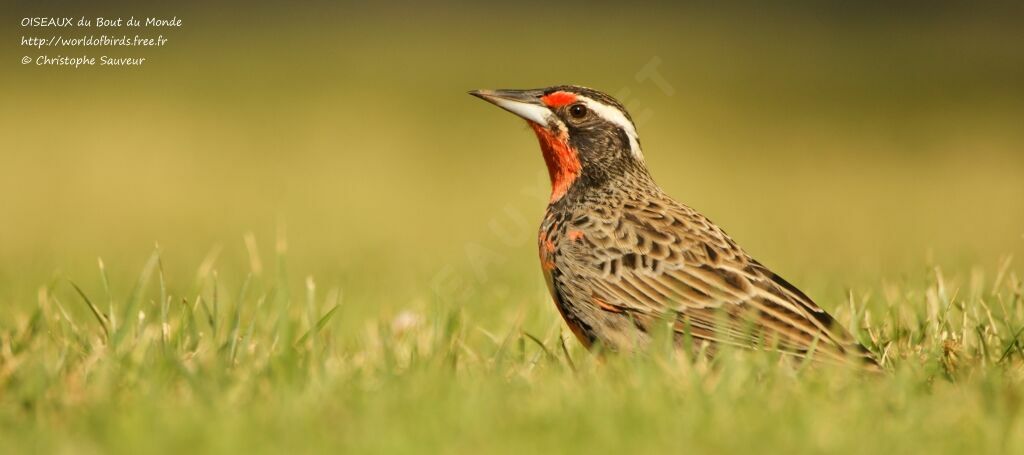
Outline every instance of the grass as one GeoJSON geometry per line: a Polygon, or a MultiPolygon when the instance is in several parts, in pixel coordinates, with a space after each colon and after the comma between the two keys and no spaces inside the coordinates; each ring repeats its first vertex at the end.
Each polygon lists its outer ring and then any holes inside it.
{"type": "Polygon", "coordinates": [[[578,347],[538,296],[514,317],[497,317],[496,332],[443,300],[355,324],[341,322],[346,304],[339,290],[322,291],[310,277],[303,288],[291,289],[282,251],[272,273],[264,273],[251,261],[248,277],[230,285],[218,275],[216,263],[204,263],[194,276],[167,276],[159,248],[144,264],[135,284],[123,295],[113,294],[102,260],[90,294],[67,276],[39,288],[37,305],[0,327],[0,434],[7,450],[86,453],[114,452],[251,451],[466,452],[722,451],[1012,453],[1024,450],[1024,423],[1020,418],[1024,386],[1024,285],[1008,258],[988,274],[976,269],[964,277],[948,277],[936,266],[916,285],[881,285],[870,299],[852,297],[836,312],[882,359],[888,373],[880,377],[784,362],[772,353],[728,351],[711,360],[656,346],[642,355],[597,358],[578,347]]]}

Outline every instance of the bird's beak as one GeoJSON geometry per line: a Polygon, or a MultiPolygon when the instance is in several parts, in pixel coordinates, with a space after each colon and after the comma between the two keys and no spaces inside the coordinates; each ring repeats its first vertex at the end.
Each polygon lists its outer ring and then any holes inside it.
{"type": "Polygon", "coordinates": [[[472,90],[469,94],[483,99],[523,118],[528,121],[546,128],[552,115],[551,111],[540,101],[544,91],[538,90],[472,90]]]}

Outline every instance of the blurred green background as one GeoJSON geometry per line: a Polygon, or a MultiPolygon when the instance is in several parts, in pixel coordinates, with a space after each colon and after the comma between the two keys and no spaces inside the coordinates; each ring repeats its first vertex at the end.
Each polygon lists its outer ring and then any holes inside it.
{"type": "MultiPolygon", "coordinates": [[[[477,316],[517,312],[523,297],[550,312],[536,260],[535,232],[549,189],[536,141],[521,121],[464,93],[475,88],[528,88],[567,83],[586,85],[621,96],[637,120],[647,159],[655,178],[676,198],[706,213],[756,256],[833,309],[846,292],[919,276],[933,263],[960,272],[976,267],[992,269],[1007,255],[1024,253],[1024,33],[1021,5],[913,6],[790,3],[772,8],[757,2],[676,5],[546,2],[517,2],[501,8],[465,3],[361,6],[332,3],[257,5],[14,5],[3,12],[4,45],[0,53],[0,306],[30,307],[38,288],[60,276],[77,280],[90,292],[99,288],[96,257],[104,258],[117,289],[126,289],[158,241],[168,273],[186,283],[206,256],[220,248],[217,269],[236,284],[251,266],[243,237],[252,232],[264,268],[272,267],[276,236],[287,237],[290,276],[342,288],[348,318],[414,307],[436,299],[461,301],[477,316]],[[63,16],[175,16],[183,19],[183,28],[138,32],[169,37],[166,47],[145,49],[18,48],[20,35],[51,34],[56,30],[17,27],[20,17],[63,16]],[[68,69],[18,64],[20,56],[39,54],[147,56],[144,67],[68,69]]],[[[116,32],[72,29],[70,35],[116,32]]]]}

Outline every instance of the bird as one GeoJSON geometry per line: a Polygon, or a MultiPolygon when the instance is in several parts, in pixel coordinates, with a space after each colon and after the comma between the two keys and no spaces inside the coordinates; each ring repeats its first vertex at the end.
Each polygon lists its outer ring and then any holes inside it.
{"type": "Polygon", "coordinates": [[[677,346],[697,346],[711,358],[725,346],[781,352],[792,358],[808,358],[820,362],[878,368],[878,363],[870,352],[807,295],[749,255],[728,234],[702,214],[668,196],[654,180],[646,164],[636,127],[624,105],[603,92],[577,85],[562,85],[538,89],[516,90],[473,90],[468,93],[523,118],[537,137],[551,182],[550,198],[538,234],[538,248],[542,271],[554,303],[569,329],[587,349],[603,352],[636,352],[651,344],[661,329],[668,328],[677,346]]]}

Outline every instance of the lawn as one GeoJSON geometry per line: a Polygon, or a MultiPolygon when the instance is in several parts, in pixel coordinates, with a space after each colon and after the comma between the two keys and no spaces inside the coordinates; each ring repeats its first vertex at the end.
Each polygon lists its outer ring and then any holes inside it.
{"type": "Polygon", "coordinates": [[[89,282],[103,291],[87,294],[73,281],[60,279],[39,288],[37,304],[20,313],[0,331],[0,429],[6,449],[15,452],[184,452],[250,451],[467,452],[722,451],[1012,453],[1024,449],[1024,423],[1020,418],[1024,383],[1024,302],[1024,285],[1010,264],[962,277],[948,277],[936,266],[910,284],[879,285],[872,300],[853,296],[834,311],[880,356],[886,372],[881,375],[786,361],[768,352],[725,351],[711,360],[659,345],[642,355],[597,357],[583,350],[534,295],[509,297],[528,304],[492,320],[494,329],[459,307],[440,301],[355,323],[343,323],[353,303],[338,289],[320,289],[312,277],[301,287],[289,287],[285,255],[276,256],[270,271],[251,270],[244,281],[230,284],[218,276],[215,263],[203,263],[196,274],[171,277],[162,268],[164,252],[156,250],[145,264],[129,293],[113,292],[102,264],[89,282]]]}

